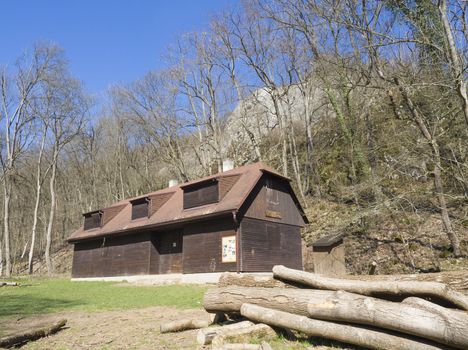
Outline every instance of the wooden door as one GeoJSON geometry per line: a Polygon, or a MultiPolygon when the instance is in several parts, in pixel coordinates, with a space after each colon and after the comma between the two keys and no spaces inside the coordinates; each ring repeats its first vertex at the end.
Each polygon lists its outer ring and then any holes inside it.
{"type": "Polygon", "coordinates": [[[178,273],[182,273],[182,254],[183,234],[183,230],[176,230],[174,231],[162,232],[158,235],[157,240],[157,248],[159,255],[159,274],[178,273]]]}

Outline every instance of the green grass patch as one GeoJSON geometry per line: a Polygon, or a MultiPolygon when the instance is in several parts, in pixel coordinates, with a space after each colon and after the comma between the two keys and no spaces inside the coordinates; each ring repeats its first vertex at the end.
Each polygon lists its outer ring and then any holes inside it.
{"type": "Polygon", "coordinates": [[[93,311],[141,308],[153,306],[164,306],[180,308],[193,308],[200,307],[203,295],[208,287],[200,285],[138,286],[112,282],[73,282],[67,279],[34,279],[17,280],[21,283],[21,287],[6,287],[0,288],[0,318],[16,317],[37,314],[53,313],[58,311],[71,310],[93,311]]]}

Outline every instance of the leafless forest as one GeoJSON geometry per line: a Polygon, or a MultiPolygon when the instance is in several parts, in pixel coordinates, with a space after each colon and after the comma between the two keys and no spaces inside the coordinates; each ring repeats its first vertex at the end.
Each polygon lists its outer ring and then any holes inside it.
{"type": "Polygon", "coordinates": [[[310,221],[322,216],[330,203],[354,209],[342,228],[350,230],[350,223],[361,226],[357,233],[362,237],[374,218],[388,217],[411,228],[406,234],[381,232],[385,244],[398,243],[406,253],[398,257],[416,269],[412,254],[428,242],[411,240],[413,231],[420,232],[422,223],[413,221],[414,214],[438,218],[437,234],[449,257],[466,256],[468,229],[468,45],[468,2],[439,0],[384,1],[328,0],[254,0],[226,9],[225,13],[215,15],[206,31],[186,34],[168,48],[165,60],[167,69],[152,71],[131,84],[111,87],[103,101],[89,95],[78,78],[70,74],[65,52],[55,45],[40,43],[20,55],[15,65],[3,66],[0,73],[1,109],[1,217],[0,274],[8,276],[26,264],[32,273],[34,259],[43,258],[50,273],[54,269],[50,256],[81,223],[81,212],[104,207],[117,200],[165,187],[169,178],[184,181],[220,171],[223,159],[232,159],[237,165],[262,160],[290,177],[301,200],[314,214],[310,221]]]}

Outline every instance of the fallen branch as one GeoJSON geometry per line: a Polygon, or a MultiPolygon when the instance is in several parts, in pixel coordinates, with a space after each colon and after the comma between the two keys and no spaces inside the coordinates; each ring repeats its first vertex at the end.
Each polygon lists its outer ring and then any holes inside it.
{"type": "Polygon", "coordinates": [[[310,336],[325,338],[372,349],[395,350],[435,350],[446,349],[445,346],[414,339],[402,334],[396,335],[384,331],[380,331],[359,327],[312,319],[302,316],[249,304],[243,304],[241,308],[241,314],[246,317],[252,320],[265,323],[277,327],[291,329],[298,331],[310,336]]]}
{"type": "Polygon", "coordinates": [[[0,282],[0,287],[13,286],[18,286],[20,285],[16,282],[0,282]]]}
{"type": "Polygon", "coordinates": [[[163,324],[161,324],[160,329],[160,333],[177,332],[186,330],[204,328],[209,326],[210,322],[209,320],[184,319],[180,320],[179,320],[163,324]]]}
{"type": "Polygon", "coordinates": [[[43,327],[30,330],[12,335],[0,338],[0,348],[8,348],[19,345],[23,344],[29,341],[32,341],[48,336],[57,332],[66,325],[67,321],[65,318],[55,323],[44,327],[43,327]]]}
{"type": "Polygon", "coordinates": [[[387,281],[383,282],[377,281],[366,281],[332,278],[326,277],[319,275],[298,270],[291,269],[281,265],[273,266],[273,271],[274,277],[310,286],[314,288],[332,290],[343,290],[349,292],[370,296],[378,294],[383,294],[401,296],[431,296],[445,300],[455,305],[464,310],[468,310],[468,296],[453,290],[444,284],[435,282],[392,281],[387,281]]]}
{"type": "Polygon", "coordinates": [[[212,327],[204,328],[199,330],[197,336],[197,340],[198,344],[202,345],[206,345],[211,344],[214,337],[224,332],[227,332],[237,330],[237,329],[250,327],[254,325],[254,323],[247,321],[243,321],[241,322],[235,323],[228,325],[217,327],[212,327]]]}
{"type": "Polygon", "coordinates": [[[253,339],[267,340],[271,340],[276,338],[276,333],[269,325],[263,324],[255,324],[255,325],[226,332],[226,331],[221,333],[217,335],[213,338],[212,343],[213,349],[217,349],[222,348],[223,345],[229,343],[246,343],[253,339]]]}

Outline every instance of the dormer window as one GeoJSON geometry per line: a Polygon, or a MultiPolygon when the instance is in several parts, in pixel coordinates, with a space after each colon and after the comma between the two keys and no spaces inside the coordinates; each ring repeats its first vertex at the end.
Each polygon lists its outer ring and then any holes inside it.
{"type": "Polygon", "coordinates": [[[141,218],[148,217],[148,199],[149,198],[146,197],[137,199],[131,201],[132,207],[132,220],[138,219],[141,218]]]}
{"type": "Polygon", "coordinates": [[[183,203],[183,208],[186,209],[193,208],[199,206],[219,202],[219,188],[217,179],[210,179],[209,181],[205,181],[186,186],[183,187],[184,194],[183,203]]]}
{"type": "Polygon", "coordinates": [[[102,211],[98,210],[100,211],[95,211],[83,214],[84,218],[84,230],[90,230],[92,229],[101,227],[102,219],[102,211]]]}

